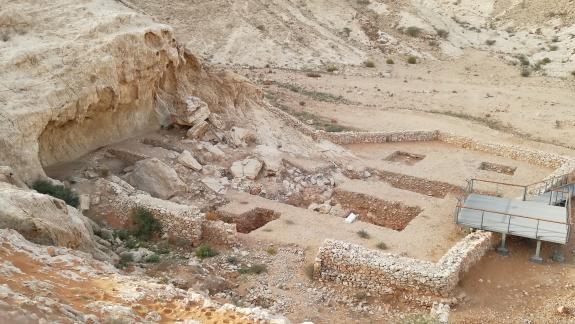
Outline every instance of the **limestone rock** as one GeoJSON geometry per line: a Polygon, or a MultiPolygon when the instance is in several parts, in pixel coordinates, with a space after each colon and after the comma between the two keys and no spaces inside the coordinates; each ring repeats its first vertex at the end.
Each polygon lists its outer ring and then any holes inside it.
{"type": "Polygon", "coordinates": [[[178,162],[187,167],[193,170],[198,171],[202,170],[202,166],[193,156],[189,151],[185,150],[178,156],[178,162]]]}
{"type": "Polygon", "coordinates": [[[15,174],[13,169],[11,167],[7,166],[0,166],[0,182],[4,182],[9,183],[21,188],[27,188],[26,184],[15,174]]]}
{"type": "Polygon", "coordinates": [[[249,130],[242,128],[237,127],[233,127],[230,131],[230,137],[231,143],[237,147],[245,147],[250,143],[255,141],[255,135],[249,130]]]}
{"type": "Polygon", "coordinates": [[[172,119],[174,123],[181,125],[188,126],[192,126],[204,121],[209,117],[210,113],[208,106],[204,101],[197,97],[189,96],[186,100],[184,105],[174,113],[172,113],[172,119]]]}
{"type": "Polygon", "coordinates": [[[241,161],[235,161],[232,165],[230,169],[232,175],[236,178],[247,178],[253,180],[255,180],[264,165],[257,159],[246,159],[241,161]]]}
{"type": "Polygon", "coordinates": [[[226,192],[226,185],[228,185],[230,181],[226,178],[206,177],[201,180],[202,184],[203,183],[209,188],[213,191],[219,194],[225,194],[226,192]]]}
{"type": "Polygon", "coordinates": [[[438,303],[434,303],[430,311],[430,314],[435,317],[436,317],[439,323],[449,323],[449,318],[450,306],[447,304],[438,303]]]}
{"type": "Polygon", "coordinates": [[[137,162],[135,165],[134,171],[127,175],[127,180],[130,184],[139,189],[150,193],[152,196],[163,199],[168,199],[178,194],[186,191],[186,184],[180,179],[175,170],[155,157],[137,162]]]}
{"type": "Polygon", "coordinates": [[[191,139],[199,139],[203,137],[209,129],[209,124],[205,121],[201,121],[196,124],[191,128],[188,131],[186,136],[191,139]]]}
{"type": "Polygon", "coordinates": [[[266,145],[258,145],[254,151],[263,162],[265,167],[265,171],[267,176],[273,176],[277,174],[281,170],[282,166],[282,152],[276,148],[272,146],[266,145]]]}
{"type": "Polygon", "coordinates": [[[208,121],[217,129],[224,129],[226,125],[225,124],[225,123],[219,115],[212,112],[208,118],[208,121]]]}
{"type": "Polygon", "coordinates": [[[104,247],[96,242],[91,222],[76,209],[67,205],[61,200],[30,190],[25,190],[6,183],[0,183],[0,228],[14,229],[31,241],[41,244],[62,246],[79,250],[90,253],[96,258],[103,260],[109,260],[113,254],[104,247]]]}

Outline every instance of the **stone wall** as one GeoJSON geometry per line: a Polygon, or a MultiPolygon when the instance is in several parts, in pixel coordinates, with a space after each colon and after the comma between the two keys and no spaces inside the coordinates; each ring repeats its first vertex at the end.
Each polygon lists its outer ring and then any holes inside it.
{"type": "Polygon", "coordinates": [[[466,149],[480,151],[517,160],[525,161],[529,163],[555,169],[551,174],[543,180],[567,174],[575,173],[575,159],[557,154],[553,153],[519,147],[520,146],[501,144],[485,143],[475,139],[438,130],[432,131],[412,131],[390,132],[353,132],[355,131],[332,133],[315,129],[287,113],[275,107],[270,106],[266,107],[275,114],[288,125],[295,128],[316,140],[328,140],[334,143],[342,145],[348,144],[369,143],[403,142],[408,141],[440,141],[461,147],[466,149]]]}
{"type": "Polygon", "coordinates": [[[118,177],[111,176],[107,179],[97,179],[96,184],[97,192],[91,194],[92,200],[92,205],[89,211],[91,218],[105,221],[107,225],[113,228],[129,228],[133,225],[131,216],[135,208],[143,208],[151,212],[156,219],[162,224],[162,234],[167,234],[170,238],[181,239],[189,242],[195,246],[202,240],[202,225],[206,222],[205,215],[195,208],[190,206],[184,205],[152,197],[145,193],[136,190],[118,177]]]}
{"type": "Polygon", "coordinates": [[[468,235],[450,249],[437,263],[405,257],[400,255],[373,250],[357,245],[345,242],[333,240],[326,240],[320,248],[314,264],[314,276],[323,281],[331,281],[344,285],[369,290],[378,294],[387,294],[396,290],[436,296],[449,296],[459,281],[460,277],[487,252],[491,245],[492,234],[487,232],[475,232],[468,235]]]}

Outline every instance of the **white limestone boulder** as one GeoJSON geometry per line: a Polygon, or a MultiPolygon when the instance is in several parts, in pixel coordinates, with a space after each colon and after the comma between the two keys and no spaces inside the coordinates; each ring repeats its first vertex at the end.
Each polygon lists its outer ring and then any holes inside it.
{"type": "Polygon", "coordinates": [[[246,160],[236,161],[231,166],[230,170],[232,174],[235,178],[245,178],[255,180],[259,174],[263,166],[262,162],[256,159],[244,159],[246,160]]]}
{"type": "Polygon", "coordinates": [[[178,156],[178,162],[186,167],[191,169],[195,171],[200,171],[202,170],[202,166],[193,156],[189,151],[185,150],[178,156]]]}
{"type": "Polygon", "coordinates": [[[139,161],[134,165],[134,170],[129,174],[127,176],[126,180],[133,186],[149,193],[154,197],[164,199],[168,199],[176,195],[186,191],[186,184],[180,179],[175,170],[157,158],[150,158],[139,161]]]}

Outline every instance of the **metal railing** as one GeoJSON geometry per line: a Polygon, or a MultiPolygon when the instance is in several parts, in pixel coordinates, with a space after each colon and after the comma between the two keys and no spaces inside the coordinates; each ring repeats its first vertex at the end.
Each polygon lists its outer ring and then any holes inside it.
{"type": "Polygon", "coordinates": [[[522,227],[531,230],[535,230],[534,238],[539,239],[540,223],[550,223],[554,224],[565,225],[566,232],[546,229],[542,230],[546,233],[545,237],[549,237],[561,239],[565,238],[565,243],[569,242],[570,230],[572,225],[569,220],[570,213],[568,211],[567,222],[562,222],[542,219],[540,218],[496,211],[471,207],[467,207],[459,203],[456,207],[456,223],[469,226],[477,229],[504,233],[532,238],[532,236],[523,234],[517,231],[511,231],[512,221],[513,218],[527,219],[536,221],[536,225],[534,227],[518,224],[513,224],[513,227],[522,227]],[[481,218],[479,225],[476,223],[466,223],[459,221],[459,216],[462,209],[472,210],[481,212],[481,218]],[[500,222],[500,224],[505,226],[506,230],[504,231],[494,226],[485,226],[485,219],[486,213],[491,214],[496,214],[504,216],[507,218],[506,222],[500,222]]]}
{"type": "Polygon", "coordinates": [[[535,198],[549,192],[549,196],[548,205],[555,205],[563,203],[569,200],[573,196],[573,192],[570,190],[563,190],[562,187],[568,185],[567,179],[567,175],[562,176],[556,177],[540,182],[528,185],[521,185],[509,183],[474,178],[467,181],[467,185],[464,191],[464,196],[466,197],[470,194],[476,192],[475,189],[476,183],[484,183],[495,184],[499,186],[522,188],[522,201],[533,200],[527,198],[535,198]],[[530,195],[531,192],[536,192],[536,195],[530,195]],[[537,185],[536,189],[532,188],[537,185]]]}

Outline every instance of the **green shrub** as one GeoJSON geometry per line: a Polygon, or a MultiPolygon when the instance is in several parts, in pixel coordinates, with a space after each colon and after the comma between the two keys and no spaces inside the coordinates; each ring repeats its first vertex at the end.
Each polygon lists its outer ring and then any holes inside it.
{"type": "Polygon", "coordinates": [[[135,226],[132,234],[136,237],[141,240],[150,240],[156,236],[161,232],[161,226],[160,222],[156,219],[154,217],[150,211],[144,208],[135,208],[132,215],[135,226]]]}
{"type": "Polygon", "coordinates": [[[265,265],[261,264],[256,264],[249,267],[242,267],[239,269],[238,270],[239,273],[244,274],[260,274],[266,272],[267,272],[267,268],[265,265]]]}
{"type": "Polygon", "coordinates": [[[235,256],[228,256],[226,259],[228,263],[235,265],[237,265],[239,262],[238,258],[235,256]]]}
{"type": "Polygon", "coordinates": [[[373,68],[375,67],[375,63],[371,60],[367,60],[364,62],[364,66],[369,68],[373,68]]]}
{"type": "Polygon", "coordinates": [[[209,245],[202,245],[198,247],[195,253],[196,257],[197,257],[201,260],[205,259],[206,258],[217,256],[219,253],[209,245]]]}
{"type": "Polygon", "coordinates": [[[394,64],[394,60],[390,58],[389,57],[386,61],[386,64],[394,64]]]}
{"type": "Polygon", "coordinates": [[[412,37],[416,37],[420,35],[421,31],[422,30],[418,27],[414,26],[409,26],[405,31],[406,34],[412,37]]]}
{"type": "Polygon", "coordinates": [[[547,57],[546,57],[538,62],[542,65],[543,65],[551,63],[551,59],[550,59],[547,57]]]}
{"type": "Polygon", "coordinates": [[[132,238],[128,238],[124,243],[124,246],[129,249],[133,249],[139,246],[138,242],[139,243],[136,239],[132,238]]]}
{"type": "Polygon", "coordinates": [[[120,260],[118,262],[115,266],[119,269],[124,269],[128,267],[129,263],[133,261],[133,257],[131,254],[127,253],[120,256],[120,260]]]}
{"type": "Polygon", "coordinates": [[[361,237],[361,238],[368,239],[370,236],[368,232],[365,230],[363,229],[359,231],[358,230],[357,235],[361,237]]]}
{"type": "Polygon", "coordinates": [[[160,256],[158,254],[154,254],[149,256],[144,260],[148,263],[159,263],[160,261],[160,256]]]}
{"type": "Polygon", "coordinates": [[[126,241],[124,240],[128,239],[129,235],[128,231],[124,229],[119,229],[114,231],[114,236],[118,238],[123,241],[126,241]]]}
{"type": "Polygon", "coordinates": [[[79,207],[79,195],[72,190],[61,185],[56,185],[46,180],[39,179],[33,182],[32,187],[35,190],[40,193],[49,195],[56,198],[63,200],[67,204],[73,207],[79,207]]]}
{"type": "Polygon", "coordinates": [[[410,64],[416,64],[417,62],[417,58],[414,56],[410,56],[409,58],[408,56],[407,63],[410,64]]]}

